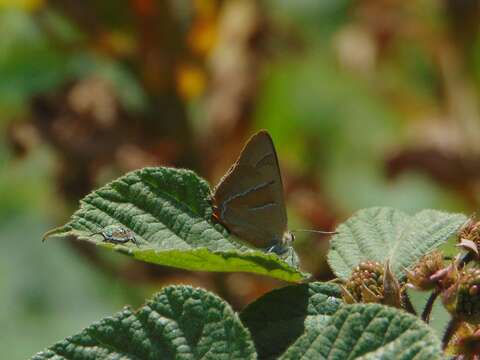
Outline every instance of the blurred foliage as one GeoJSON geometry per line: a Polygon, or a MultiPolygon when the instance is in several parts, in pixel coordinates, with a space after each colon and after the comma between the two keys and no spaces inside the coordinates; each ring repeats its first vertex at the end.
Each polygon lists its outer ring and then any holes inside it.
{"type": "MultiPolygon", "coordinates": [[[[276,143],[284,177],[291,228],[331,229],[355,210],[371,206],[391,206],[411,213],[427,207],[469,213],[477,209],[480,199],[480,123],[479,102],[480,70],[479,3],[453,0],[377,1],[293,1],[183,0],[78,1],[0,0],[0,184],[1,246],[0,299],[5,305],[2,316],[9,329],[0,336],[0,352],[10,359],[25,358],[44,346],[75,332],[102,314],[113,312],[137,293],[151,292],[168,283],[188,283],[214,290],[238,309],[279,283],[242,274],[220,275],[179,272],[127,262],[69,242],[47,245],[53,248],[47,253],[40,244],[40,234],[53,225],[63,223],[86,193],[125,172],[149,165],[164,165],[191,168],[215,184],[231,163],[250,134],[260,127],[268,128],[276,143]],[[61,311],[67,306],[76,307],[74,318],[64,318],[61,311]]],[[[304,268],[322,280],[332,276],[325,262],[326,241],[303,234],[297,244],[304,268]]]]}

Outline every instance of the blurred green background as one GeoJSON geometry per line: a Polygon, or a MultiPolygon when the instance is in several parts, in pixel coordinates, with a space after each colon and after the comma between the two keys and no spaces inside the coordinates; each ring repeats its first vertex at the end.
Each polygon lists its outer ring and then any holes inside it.
{"type": "MultiPolygon", "coordinates": [[[[233,162],[247,138],[258,129],[267,128],[274,139],[282,166],[291,228],[332,229],[357,209],[372,206],[392,206],[411,212],[427,207],[469,213],[477,210],[480,197],[480,36],[480,1],[431,0],[400,1],[300,0],[251,1],[247,0],[148,0],[92,1],[0,0],[0,304],[0,352],[5,359],[23,359],[128,304],[135,306],[167,283],[187,283],[213,290],[238,309],[280,283],[250,275],[190,273],[141,264],[69,240],[41,243],[42,233],[64,222],[87,192],[128,171],[146,166],[190,167],[214,184],[233,162]]],[[[324,257],[328,244],[324,239],[304,236],[296,243],[304,269],[325,280],[331,277],[324,257]]]]}

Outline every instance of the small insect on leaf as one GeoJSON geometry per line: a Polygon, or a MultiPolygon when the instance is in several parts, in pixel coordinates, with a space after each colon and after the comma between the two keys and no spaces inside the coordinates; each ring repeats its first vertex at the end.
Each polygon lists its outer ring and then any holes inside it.
{"type": "Polygon", "coordinates": [[[139,246],[134,234],[131,230],[119,225],[110,225],[103,228],[100,232],[92,233],[91,236],[99,234],[103,236],[105,242],[116,244],[124,244],[130,241],[134,243],[135,245],[139,246]]]}

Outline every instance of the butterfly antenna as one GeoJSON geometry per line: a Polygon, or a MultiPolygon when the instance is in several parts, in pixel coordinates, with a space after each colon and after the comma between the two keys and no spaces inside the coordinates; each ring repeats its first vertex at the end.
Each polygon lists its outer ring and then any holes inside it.
{"type": "Polygon", "coordinates": [[[291,232],[305,232],[318,233],[320,234],[331,235],[339,233],[336,231],[322,231],[318,230],[302,229],[294,229],[296,230],[291,230],[291,232]]]}

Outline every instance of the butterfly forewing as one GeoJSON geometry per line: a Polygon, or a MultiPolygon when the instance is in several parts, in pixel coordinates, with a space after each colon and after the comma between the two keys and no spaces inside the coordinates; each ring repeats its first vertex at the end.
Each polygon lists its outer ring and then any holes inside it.
{"type": "Polygon", "coordinates": [[[215,216],[234,234],[258,247],[266,247],[280,241],[287,227],[287,219],[283,196],[283,187],[276,153],[271,139],[267,132],[261,131],[252,137],[245,146],[239,158],[217,186],[214,191],[215,216]]]}

